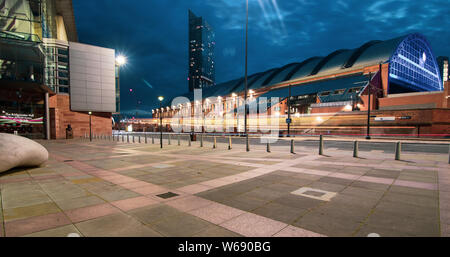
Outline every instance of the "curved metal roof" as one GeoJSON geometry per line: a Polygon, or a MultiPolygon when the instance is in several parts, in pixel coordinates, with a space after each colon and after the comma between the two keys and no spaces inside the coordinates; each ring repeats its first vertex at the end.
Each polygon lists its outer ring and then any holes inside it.
{"type": "MultiPolygon", "coordinates": [[[[407,35],[384,41],[376,40],[370,41],[354,49],[343,49],[335,51],[325,57],[313,57],[305,60],[299,63],[291,63],[279,68],[271,69],[264,72],[257,73],[249,76],[248,80],[249,85],[249,89],[256,89],[272,85],[286,81],[299,79],[304,77],[318,75],[322,74],[337,73],[349,68],[369,66],[387,62],[400,44],[408,35],[407,35]]],[[[239,92],[244,90],[244,83],[242,78],[241,84],[229,92],[239,92]]],[[[226,82],[215,86],[221,88],[226,82]]],[[[218,90],[225,94],[227,90],[218,90]]]]}
{"type": "MultiPolygon", "coordinates": [[[[370,41],[357,48],[348,50],[346,49],[337,50],[325,57],[312,57],[301,62],[291,63],[278,68],[270,69],[266,71],[253,74],[248,76],[248,89],[255,89],[262,88],[284,82],[308,77],[317,75],[339,73],[351,68],[364,67],[388,62],[402,41],[406,38],[414,34],[407,35],[383,41],[376,40],[370,41]]],[[[244,79],[242,77],[237,79],[218,84],[212,88],[204,91],[203,97],[218,96],[225,96],[234,93],[241,93],[244,89],[244,79]]]]}

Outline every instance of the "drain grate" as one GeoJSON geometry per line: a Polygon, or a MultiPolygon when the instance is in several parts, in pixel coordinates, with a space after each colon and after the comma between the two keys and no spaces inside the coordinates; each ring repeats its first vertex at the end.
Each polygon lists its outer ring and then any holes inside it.
{"type": "Polygon", "coordinates": [[[72,162],[74,160],[64,160],[64,162],[72,162]]]}
{"type": "Polygon", "coordinates": [[[157,196],[164,199],[172,198],[173,197],[178,196],[178,194],[172,192],[168,192],[166,193],[162,193],[164,194],[155,195],[157,196]]]}

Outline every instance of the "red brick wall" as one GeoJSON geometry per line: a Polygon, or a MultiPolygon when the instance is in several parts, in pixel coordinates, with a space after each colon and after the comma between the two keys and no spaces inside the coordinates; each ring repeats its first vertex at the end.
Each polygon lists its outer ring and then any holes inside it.
{"type": "Polygon", "coordinates": [[[338,106],[336,107],[321,107],[313,108],[311,109],[311,113],[332,113],[337,112],[344,111],[345,106],[338,106]]]}
{"type": "MultiPolygon", "coordinates": [[[[53,139],[60,139],[65,138],[65,130],[68,124],[70,124],[73,130],[73,134],[74,138],[84,136],[86,133],[89,134],[89,114],[86,112],[76,112],[70,110],[70,99],[68,95],[54,95],[49,98],[51,137],[53,139]]],[[[112,126],[111,113],[99,112],[92,112],[91,119],[92,133],[95,134],[110,135],[112,132],[112,126]]]]}
{"type": "Polygon", "coordinates": [[[379,101],[379,108],[391,106],[403,106],[410,105],[427,104],[436,103],[435,108],[442,108],[443,106],[443,93],[437,93],[435,94],[410,95],[407,95],[399,97],[382,98],[378,99],[379,101]]]}

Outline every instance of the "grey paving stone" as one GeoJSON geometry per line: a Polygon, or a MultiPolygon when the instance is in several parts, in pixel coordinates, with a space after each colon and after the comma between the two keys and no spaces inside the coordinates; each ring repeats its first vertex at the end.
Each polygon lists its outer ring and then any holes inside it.
{"type": "MultiPolygon", "coordinates": [[[[329,177],[323,177],[318,180],[320,182],[324,182],[324,183],[340,185],[345,187],[349,185],[353,182],[352,180],[344,179],[329,177]]],[[[312,187],[314,186],[314,182],[311,186],[312,187]]]]}
{"type": "Polygon", "coordinates": [[[308,211],[307,209],[303,209],[295,208],[277,203],[272,202],[265,205],[252,211],[252,213],[253,213],[272,219],[283,222],[289,224],[290,224],[294,221],[299,217],[303,215],[308,211]]]}
{"type": "Polygon", "coordinates": [[[346,186],[344,185],[337,184],[333,183],[329,183],[323,182],[319,180],[314,182],[307,186],[311,188],[323,190],[331,192],[339,192],[346,188],[346,186]]]}
{"type": "Polygon", "coordinates": [[[96,192],[96,195],[103,199],[110,202],[113,201],[121,200],[136,197],[141,196],[141,195],[132,191],[123,189],[121,190],[112,190],[102,191],[96,192]]]}
{"type": "Polygon", "coordinates": [[[226,229],[219,226],[211,226],[193,235],[195,237],[242,237],[241,235],[226,229]]]}
{"type": "Polygon", "coordinates": [[[362,181],[354,181],[351,185],[352,187],[356,187],[373,190],[385,192],[389,187],[390,185],[374,183],[362,181]]]}
{"type": "Polygon", "coordinates": [[[439,202],[437,198],[429,197],[424,196],[412,195],[408,193],[403,193],[387,192],[383,198],[383,201],[387,201],[397,203],[407,203],[413,205],[420,206],[418,207],[432,208],[437,209],[438,207],[439,202]]]}
{"type": "Polygon", "coordinates": [[[189,214],[184,213],[180,213],[173,216],[167,216],[155,223],[148,225],[153,229],[166,236],[179,237],[193,236],[194,235],[209,227],[216,227],[213,224],[196,217],[189,214]]]}
{"type": "Polygon", "coordinates": [[[272,202],[277,203],[282,205],[300,209],[309,209],[314,208],[322,204],[324,204],[324,201],[314,199],[302,196],[290,194],[280,197],[272,202]]]}
{"type": "Polygon", "coordinates": [[[132,217],[122,213],[118,213],[86,221],[75,224],[82,234],[86,236],[93,237],[115,237],[119,236],[128,237],[156,237],[161,236],[161,234],[146,226],[132,217]]]}
{"type": "Polygon", "coordinates": [[[379,210],[376,209],[374,213],[370,215],[366,223],[368,226],[377,227],[394,231],[405,234],[410,234],[416,236],[439,236],[439,224],[438,220],[431,218],[425,218],[421,219],[410,217],[404,215],[400,215],[390,212],[379,210]]]}
{"type": "Polygon", "coordinates": [[[70,224],[70,225],[63,226],[47,230],[41,231],[23,236],[26,237],[68,237],[72,232],[81,237],[83,236],[82,234],[74,225],[70,224]]]}
{"type": "Polygon", "coordinates": [[[259,199],[265,201],[271,201],[276,199],[288,193],[287,191],[286,193],[270,189],[262,187],[263,188],[258,188],[254,189],[251,191],[240,195],[239,197],[242,196],[259,199]]]}
{"type": "Polygon", "coordinates": [[[106,202],[102,199],[98,197],[93,195],[88,195],[90,196],[85,196],[77,198],[68,199],[55,201],[56,204],[63,210],[68,210],[73,209],[90,206],[104,203],[106,202]]]}
{"type": "Polygon", "coordinates": [[[158,222],[165,218],[181,214],[181,212],[174,208],[163,204],[158,204],[160,205],[154,205],[133,210],[128,212],[131,215],[135,217],[142,222],[146,224],[150,224],[158,222]]]}
{"type": "Polygon", "coordinates": [[[312,213],[308,213],[305,215],[291,225],[298,227],[329,236],[350,236],[359,228],[361,224],[357,221],[343,217],[312,213]]]}
{"type": "Polygon", "coordinates": [[[401,171],[391,170],[377,169],[373,169],[364,174],[367,176],[379,177],[384,178],[396,178],[400,175],[401,171]]]}
{"type": "Polygon", "coordinates": [[[242,195],[240,195],[235,197],[229,198],[220,202],[221,203],[231,207],[246,211],[250,211],[260,207],[267,203],[270,200],[266,200],[255,198],[250,197],[242,195]]]}

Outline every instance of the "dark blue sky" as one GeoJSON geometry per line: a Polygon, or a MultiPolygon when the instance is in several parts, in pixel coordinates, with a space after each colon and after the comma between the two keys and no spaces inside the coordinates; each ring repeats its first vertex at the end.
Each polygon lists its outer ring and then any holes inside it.
{"type": "MultiPolygon", "coordinates": [[[[203,17],[215,28],[216,38],[215,60],[217,84],[244,75],[244,46],[245,0],[94,0],[77,0],[73,2],[78,33],[80,42],[112,48],[128,57],[128,63],[121,71],[121,92],[122,110],[136,109],[136,99],[142,101],[138,109],[149,111],[157,105],[157,95],[171,96],[187,92],[188,42],[188,8],[192,9],[195,14],[203,17]],[[134,89],[132,96],[129,91],[130,87],[134,89]]],[[[413,32],[419,32],[427,37],[436,55],[450,55],[448,44],[450,40],[450,2],[446,0],[384,0],[378,1],[342,0],[249,0],[249,74],[284,65],[291,62],[298,62],[313,56],[323,56],[342,48],[355,48],[370,40],[385,40],[413,32]]]]}

